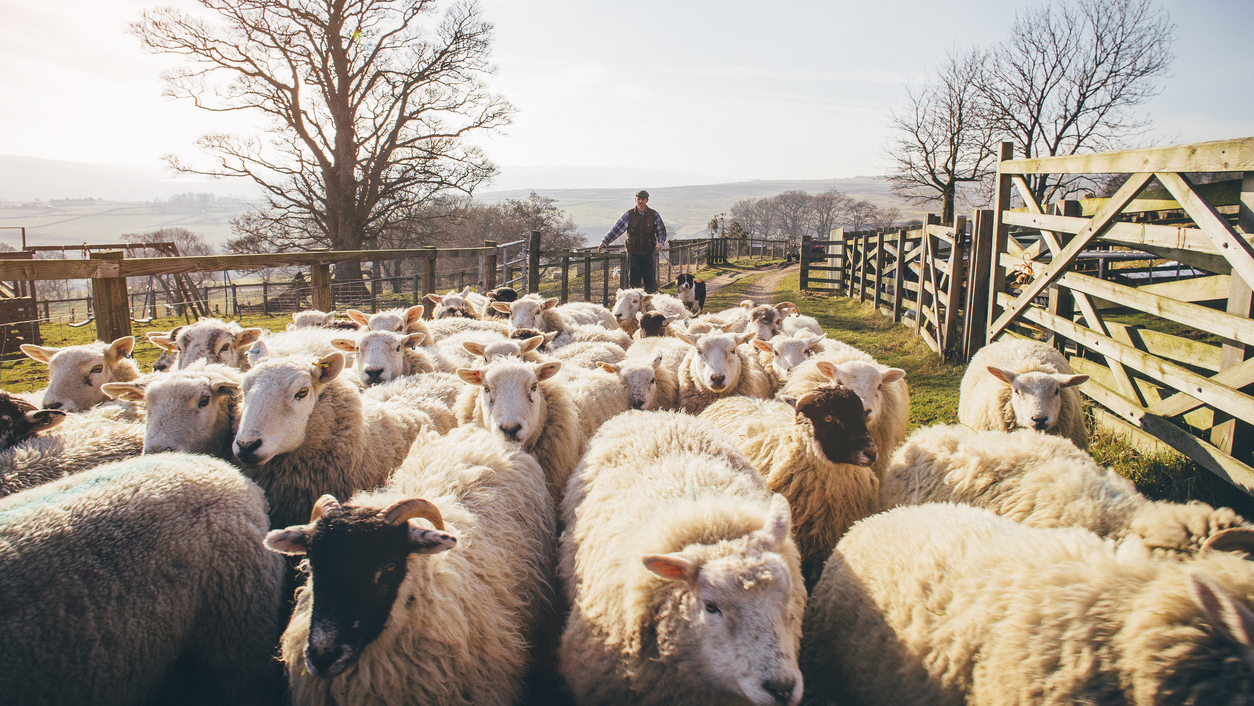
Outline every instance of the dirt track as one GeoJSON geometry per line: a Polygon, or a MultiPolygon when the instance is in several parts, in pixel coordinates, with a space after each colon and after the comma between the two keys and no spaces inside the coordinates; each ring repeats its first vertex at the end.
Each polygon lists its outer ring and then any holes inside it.
{"type": "Polygon", "coordinates": [[[746,299],[751,299],[756,303],[773,303],[775,290],[782,279],[799,271],[799,264],[795,263],[790,265],[768,269],[765,274],[753,271],[731,273],[719,276],[707,283],[707,296],[746,277],[757,277],[754,281],[748,284],[740,293],[746,299]]]}

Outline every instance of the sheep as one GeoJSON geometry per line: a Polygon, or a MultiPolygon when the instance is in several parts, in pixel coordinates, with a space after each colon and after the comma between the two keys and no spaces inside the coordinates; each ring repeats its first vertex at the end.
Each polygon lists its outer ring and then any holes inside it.
{"type": "Polygon", "coordinates": [[[325,312],[318,310],[305,310],[292,314],[293,323],[289,324],[289,328],[321,328],[345,330],[358,330],[359,326],[356,322],[336,321],[336,311],[325,312]]]}
{"type": "Polygon", "coordinates": [[[1159,561],[1133,546],[1119,547],[1084,530],[1028,528],[983,509],[963,505],[933,504],[897,508],[855,524],[836,547],[807,606],[801,662],[809,696],[817,703],[973,705],[1024,703],[1055,704],[1248,704],[1254,681],[1250,646],[1254,638],[1254,574],[1246,561],[1218,551],[1186,562],[1159,561]]]}
{"type": "Polygon", "coordinates": [[[580,325],[607,328],[616,325],[611,314],[602,306],[590,303],[570,303],[558,306],[560,300],[556,298],[543,299],[530,295],[507,304],[497,302],[492,305],[497,311],[508,311],[510,328],[529,328],[547,332],[552,331],[563,332],[580,325]]]}
{"type": "Polygon", "coordinates": [[[750,343],[759,350],[759,363],[766,373],[774,389],[779,390],[786,381],[791,370],[806,361],[819,347],[827,333],[822,333],[817,338],[803,337],[794,337],[784,333],[776,336],[769,341],[753,339],[750,343]]]}
{"type": "Polygon", "coordinates": [[[434,303],[435,307],[432,313],[432,319],[456,318],[481,319],[483,314],[468,302],[467,298],[470,294],[470,287],[466,287],[463,291],[459,293],[451,289],[447,295],[440,295],[433,293],[427,293],[426,298],[434,303]]]}
{"type": "Polygon", "coordinates": [[[0,692],[9,704],[100,704],[189,703],[274,704],[283,698],[282,678],[271,657],[280,634],[282,560],[262,547],[267,521],[265,500],[259,489],[222,460],[183,454],[158,454],[114,463],[0,500],[0,631],[6,638],[0,642],[0,692]]]}
{"type": "Polygon", "coordinates": [[[178,350],[177,345],[170,337],[168,332],[148,332],[145,336],[150,343],[163,350],[154,362],[152,368],[152,372],[166,372],[177,369],[178,359],[178,350]]]}
{"type": "Polygon", "coordinates": [[[789,314],[782,319],[781,326],[781,333],[786,336],[799,337],[803,335],[816,336],[820,336],[824,335],[824,331],[814,317],[804,316],[797,312],[789,314]]]}
{"type": "Polygon", "coordinates": [[[546,359],[539,354],[537,350],[545,341],[544,335],[534,335],[521,340],[511,338],[486,344],[474,341],[467,341],[463,343],[463,348],[477,358],[475,364],[485,364],[509,357],[515,357],[527,362],[542,362],[546,359]]]}
{"type": "Polygon", "coordinates": [[[877,443],[878,457],[872,468],[878,478],[882,479],[893,451],[904,441],[909,421],[910,397],[903,370],[878,364],[868,355],[854,348],[840,344],[791,370],[780,394],[798,397],[810,390],[833,382],[852,389],[863,401],[866,423],[877,443]]]}
{"type": "Polygon", "coordinates": [[[749,320],[752,302],[747,300],[740,305],[716,312],[703,314],[690,321],[685,321],[689,333],[707,333],[715,329],[725,332],[734,333],[742,333],[749,329],[749,320]],[[748,308],[742,305],[748,303],[748,308]]]}
{"type": "Polygon", "coordinates": [[[792,512],[793,537],[800,553],[802,572],[808,589],[817,582],[823,566],[840,537],[855,522],[878,511],[880,490],[879,481],[869,467],[877,457],[876,445],[863,420],[861,402],[855,393],[841,386],[827,386],[807,393],[800,398],[786,401],[734,397],[718,400],[699,415],[730,436],[766,481],[768,488],[786,497],[792,512]]]}
{"type": "Polygon", "coordinates": [[[1067,437],[1080,449],[1087,450],[1088,439],[1081,396],[1076,386],[1088,381],[1089,375],[1076,375],[1060,352],[1043,343],[1020,338],[1005,338],[983,347],[973,356],[961,382],[958,415],[960,422],[976,430],[1010,430],[1016,428],[1027,428],[1067,437]]]}
{"type": "Polygon", "coordinates": [[[698,414],[717,399],[735,395],[765,398],[774,394],[771,384],[756,358],[749,355],[738,346],[753,337],[752,333],[739,334],[710,334],[694,336],[679,333],[678,338],[693,347],[688,352],[678,370],[678,402],[680,409],[692,414],[698,414]]]}
{"type": "Polygon", "coordinates": [[[422,318],[425,312],[424,306],[419,304],[406,308],[398,308],[381,311],[371,314],[355,309],[346,310],[346,315],[362,329],[391,331],[397,333],[407,333],[420,332],[428,334],[427,325],[422,318]]]}
{"type": "Polygon", "coordinates": [[[554,361],[536,365],[505,360],[483,368],[466,368],[458,370],[458,376],[469,385],[459,398],[455,411],[459,425],[473,425],[489,429],[534,455],[544,469],[555,506],[559,504],[571,473],[586,447],[587,439],[583,431],[579,410],[574,404],[564,381],[555,377],[562,367],[562,362],[554,361]]]}
{"type": "Polygon", "coordinates": [[[172,451],[207,454],[230,461],[233,457],[231,447],[238,426],[241,391],[242,372],[235,368],[200,361],[187,368],[149,380],[126,383],[111,383],[105,386],[106,393],[119,398],[144,403],[149,411],[143,433],[143,452],[148,454],[172,451]]]}
{"type": "Polygon", "coordinates": [[[563,505],[559,573],[570,610],[559,650],[559,668],[580,704],[711,704],[716,703],[797,704],[803,688],[796,660],[805,595],[786,499],[770,492],[748,461],[710,423],[681,413],[629,411],[601,428],[571,480],[563,505]]]}
{"type": "Polygon", "coordinates": [[[680,300],[673,296],[662,294],[647,294],[640,287],[626,290],[620,289],[615,292],[615,304],[612,310],[612,314],[618,326],[629,334],[633,334],[637,327],[636,313],[642,311],[656,311],[668,316],[675,316],[684,321],[693,315],[680,300]]]}
{"type": "Polygon", "coordinates": [[[141,375],[131,355],[135,341],[134,336],[124,336],[108,344],[97,342],[60,348],[23,344],[19,347],[27,356],[49,367],[49,384],[46,389],[31,397],[39,399],[39,407],[67,412],[82,412],[105,402],[110,398],[101,391],[101,386],[106,382],[135,380],[141,375]]]}
{"type": "Polygon", "coordinates": [[[60,410],[40,410],[26,400],[13,396],[6,392],[0,391],[0,452],[40,433],[54,428],[65,420],[67,413],[60,410]]]}
{"type": "MultiPolygon", "coordinates": [[[[333,342],[343,335],[341,331],[316,327],[292,329],[265,336],[256,341],[245,351],[244,356],[247,361],[246,369],[264,358],[300,355],[322,356],[341,349],[333,342]]],[[[355,361],[352,352],[346,357],[350,365],[355,361]]]]}
{"type": "Polygon", "coordinates": [[[453,410],[458,398],[465,386],[456,375],[439,372],[431,372],[399,377],[389,382],[373,386],[362,392],[362,399],[400,404],[409,409],[424,413],[430,420],[423,420],[438,434],[444,434],[458,425],[453,410]]]}
{"type": "Polygon", "coordinates": [[[401,334],[386,331],[361,331],[355,339],[335,338],[330,343],[340,350],[355,354],[354,371],[362,386],[367,387],[390,381],[399,377],[435,371],[435,364],[430,356],[417,346],[426,338],[423,333],[401,334]]]}
{"type": "MultiPolygon", "coordinates": [[[[472,329],[445,337],[437,347],[431,351],[436,369],[442,372],[454,373],[460,368],[473,366],[478,358],[466,348],[467,342],[485,346],[509,339],[507,334],[498,330],[472,329]]],[[[454,318],[440,321],[470,321],[469,319],[454,318]]]]}
{"type": "Polygon", "coordinates": [[[0,453],[0,497],[12,494],[91,469],[108,462],[125,459],[140,455],[143,449],[144,425],[99,416],[79,414],[70,415],[55,429],[20,442],[0,453]]]}
{"type": "Polygon", "coordinates": [[[266,332],[260,328],[242,328],[235,322],[227,322],[214,318],[202,318],[193,324],[177,327],[168,334],[178,347],[178,369],[183,369],[202,358],[210,363],[216,363],[247,370],[249,365],[244,352],[266,332]]]}
{"type": "Polygon", "coordinates": [[[384,489],[359,493],[343,506],[330,495],[318,500],[309,523],[270,532],[265,546],[284,554],[308,557],[311,570],[306,584],[297,593],[295,611],[280,644],[295,702],[303,704],[513,704],[519,696],[531,648],[556,619],[552,591],[556,512],[546,486],[544,472],[532,457],[484,429],[466,428],[429,441],[408,457],[384,489]]]}
{"type": "Polygon", "coordinates": [[[598,325],[591,325],[577,324],[558,333],[550,344],[555,348],[581,343],[610,343],[624,349],[630,346],[633,340],[633,336],[618,328],[611,330],[598,325]]]}
{"type": "Polygon", "coordinates": [[[1153,502],[1138,492],[1130,481],[1101,466],[1067,439],[1028,430],[1010,432],[976,431],[960,425],[937,425],[915,431],[896,452],[881,483],[881,504],[884,508],[933,502],[957,502],[985,508],[1031,527],[1075,526],[1118,540],[1134,537],[1159,556],[1178,558],[1198,553],[1215,535],[1232,528],[1249,527],[1244,519],[1228,508],[1214,508],[1202,503],[1153,502]]]}
{"type": "Polygon", "coordinates": [[[740,307],[748,310],[749,316],[748,326],[743,330],[756,332],[758,340],[767,341],[781,333],[783,319],[782,308],[795,305],[785,301],[775,305],[756,305],[750,300],[741,301],[740,307]]]}
{"type": "Polygon", "coordinates": [[[632,408],[628,389],[615,371],[598,365],[592,368],[576,368],[570,365],[563,365],[562,373],[568,393],[572,402],[578,410],[581,426],[586,438],[590,438],[608,420],[632,408]]]}
{"type": "Polygon", "coordinates": [[[486,319],[479,320],[462,318],[447,318],[431,321],[428,327],[429,332],[433,338],[425,343],[429,346],[438,345],[451,336],[472,331],[485,331],[497,333],[503,336],[508,336],[511,330],[507,321],[486,319]]]}
{"type": "Polygon", "coordinates": [[[662,366],[670,370],[678,381],[679,370],[686,356],[691,348],[688,343],[676,337],[650,337],[633,342],[627,350],[627,359],[652,360],[659,354],[663,357],[662,366]]]}
{"type": "Polygon", "coordinates": [[[678,318],[673,316],[667,316],[659,312],[642,312],[636,313],[637,325],[637,330],[631,334],[631,340],[638,340],[642,338],[659,337],[670,335],[670,325],[678,318]]]}
{"type": "Polygon", "coordinates": [[[640,359],[627,359],[618,364],[602,363],[600,367],[619,376],[628,393],[628,400],[632,409],[651,411],[658,410],[670,411],[676,409],[678,404],[678,382],[675,373],[664,365],[660,351],[651,362],[640,359]]]}
{"type": "Polygon", "coordinates": [[[676,284],[678,297],[693,315],[699,315],[703,309],[706,296],[705,282],[690,273],[679,274],[676,280],[676,284]]]}
{"type": "Polygon", "coordinates": [[[555,359],[561,360],[572,366],[588,369],[596,368],[599,362],[617,363],[627,358],[624,349],[612,343],[580,342],[553,349],[548,353],[555,359]]]}
{"type": "Polygon", "coordinates": [[[232,450],[246,474],[264,489],[271,504],[272,529],[297,524],[321,494],[330,493],[348,497],[355,490],[380,486],[406,456],[421,426],[433,424],[427,414],[402,404],[363,399],[351,382],[338,378],[345,365],[344,354],[338,351],[319,358],[304,356],[262,360],[245,375],[242,382],[243,404],[232,450]]]}

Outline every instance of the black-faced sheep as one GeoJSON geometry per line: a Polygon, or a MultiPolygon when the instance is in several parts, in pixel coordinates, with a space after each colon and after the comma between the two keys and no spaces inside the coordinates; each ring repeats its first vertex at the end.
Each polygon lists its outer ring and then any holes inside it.
{"type": "Polygon", "coordinates": [[[564,504],[559,570],[565,594],[572,607],[559,650],[559,668],[580,704],[693,704],[738,703],[796,705],[803,689],[796,661],[805,593],[785,499],[768,491],[762,478],[730,442],[707,422],[680,413],[630,411],[601,428],[571,481],[564,504]]]}
{"type": "Polygon", "coordinates": [[[12,396],[6,392],[0,391],[0,452],[20,442],[53,428],[65,420],[68,413],[60,410],[41,410],[22,398],[12,396]]]}
{"type": "Polygon", "coordinates": [[[1066,437],[1083,451],[1088,445],[1081,394],[1076,386],[1088,380],[1088,375],[1076,375],[1061,354],[1056,349],[1043,343],[1017,338],[1006,338],[985,346],[974,355],[963,377],[960,388],[959,421],[975,430],[1008,430],[1026,428],[1066,437]]]}
{"type": "Polygon", "coordinates": [[[750,355],[739,346],[753,337],[753,333],[737,334],[720,334],[693,335],[681,334],[677,337],[691,346],[678,371],[679,395],[678,400],[679,408],[691,414],[698,414],[717,399],[738,395],[763,398],[772,396],[774,391],[756,356],[750,355]]]}
{"type": "Polygon", "coordinates": [[[932,504],[894,509],[859,522],[839,542],[809,602],[805,619],[802,664],[808,697],[819,703],[972,705],[1013,704],[1130,704],[1234,706],[1248,704],[1254,685],[1254,611],[1254,575],[1247,561],[1218,551],[1186,562],[1157,561],[1141,548],[1115,545],[1081,529],[1032,529],[978,508],[960,505],[932,504]]]}
{"type": "Polygon", "coordinates": [[[659,312],[651,311],[647,312],[637,312],[638,329],[630,335],[632,340],[638,340],[642,338],[661,337],[670,335],[670,324],[678,318],[672,316],[668,316],[659,312]]]}
{"type": "Polygon", "coordinates": [[[537,638],[555,623],[552,569],[555,539],[555,512],[542,469],[531,456],[482,428],[462,428],[444,438],[430,439],[406,460],[383,489],[357,494],[342,507],[331,495],[318,500],[309,523],[271,532],[265,542],[274,551],[308,558],[310,580],[298,591],[296,608],[282,641],[282,652],[296,703],[318,706],[325,704],[478,704],[506,706],[515,702],[537,638]]]}
{"type": "Polygon", "coordinates": [[[0,647],[0,700],[12,704],[75,704],[218,703],[271,705],[283,699],[282,677],[272,658],[281,628],[283,561],[261,546],[267,528],[266,501],[259,489],[223,460],[183,454],[157,454],[114,463],[0,500],[0,647]]]}
{"type": "Polygon", "coordinates": [[[136,380],[140,373],[131,355],[135,341],[134,337],[126,336],[109,343],[97,342],[60,348],[23,344],[19,348],[29,357],[49,366],[49,386],[38,396],[42,409],[55,409],[67,412],[85,411],[107,401],[109,397],[102,392],[101,386],[107,382],[136,380]]]}

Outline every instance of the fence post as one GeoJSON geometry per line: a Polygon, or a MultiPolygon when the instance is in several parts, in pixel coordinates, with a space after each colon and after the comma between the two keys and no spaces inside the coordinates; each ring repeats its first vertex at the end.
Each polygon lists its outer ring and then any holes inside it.
{"type": "MultiPolygon", "coordinates": [[[[269,316],[268,305],[268,280],[263,280],[262,287],[262,311],[264,316],[269,316]]],[[[314,309],[318,308],[315,304],[314,309]]]]}
{"type": "MultiPolygon", "coordinates": [[[[1222,450],[1245,462],[1249,462],[1251,450],[1254,446],[1254,432],[1251,428],[1250,420],[1238,420],[1217,414],[1211,432],[1211,441],[1222,450]]],[[[1254,283],[1244,281],[1234,269],[1232,273],[1226,312],[1246,319],[1254,316],[1254,295],[1250,292],[1254,283]]],[[[1244,172],[1238,214],[1238,225],[1244,233],[1254,232],[1254,172],[1244,172]]],[[[1234,343],[1225,343],[1222,348],[1220,365],[1221,371],[1233,367],[1248,359],[1254,351],[1250,347],[1234,343]]],[[[1250,394],[1250,387],[1240,389],[1244,394],[1250,394]]]]}
{"type": "Polygon", "coordinates": [[[120,276],[120,267],[115,263],[124,259],[124,254],[121,250],[95,253],[91,259],[109,261],[110,265],[101,264],[96,272],[99,276],[91,279],[93,296],[95,303],[95,321],[98,340],[108,343],[119,338],[132,335],[130,316],[125,278],[120,276]]]}
{"type": "Polygon", "coordinates": [[[532,230],[529,235],[528,244],[528,273],[526,287],[527,293],[538,293],[540,280],[540,250],[541,232],[537,230],[532,230]]]}
{"type": "Polygon", "coordinates": [[[989,309],[986,299],[989,295],[989,280],[993,254],[993,212],[989,210],[974,210],[973,218],[967,302],[965,308],[963,360],[969,360],[986,341],[989,309]]]}
{"type": "Polygon", "coordinates": [[[609,307],[609,289],[610,261],[610,256],[607,255],[603,262],[603,294],[602,305],[609,307]]]}
{"type": "Polygon", "coordinates": [[[424,259],[423,268],[423,295],[421,302],[424,308],[423,318],[431,319],[435,306],[435,302],[428,298],[426,294],[438,293],[437,288],[437,251],[435,247],[429,248],[430,253],[430,257],[424,259]]]}
{"type": "Polygon", "coordinates": [[[928,226],[937,220],[933,214],[928,214],[921,227],[920,260],[920,266],[918,274],[918,287],[915,305],[916,309],[916,315],[914,325],[916,336],[924,328],[923,319],[924,321],[925,299],[928,295],[926,284],[929,280],[929,268],[932,263],[931,259],[932,255],[931,238],[928,226]]]}
{"type": "Polygon", "coordinates": [[[310,266],[311,274],[310,278],[311,284],[311,303],[313,308],[322,311],[334,311],[334,302],[331,281],[331,270],[329,264],[315,264],[310,266]]]}
{"type": "Polygon", "coordinates": [[[904,271],[906,267],[905,257],[906,251],[906,229],[898,230],[896,243],[897,253],[894,280],[894,291],[892,309],[892,316],[895,323],[899,323],[901,319],[902,290],[904,285],[904,271]]]}
{"type": "Polygon", "coordinates": [[[946,359],[954,355],[959,347],[957,341],[958,313],[960,306],[962,287],[966,280],[965,270],[966,262],[963,251],[966,225],[966,216],[954,216],[953,244],[949,264],[950,274],[946,302],[944,341],[942,345],[946,359]]]}
{"type": "Polygon", "coordinates": [[[570,260],[569,256],[565,255],[561,259],[561,284],[560,303],[563,304],[567,303],[569,299],[569,272],[570,260]]]}
{"type": "Polygon", "coordinates": [[[858,299],[859,303],[864,303],[866,298],[865,294],[867,275],[867,269],[869,256],[868,249],[868,244],[869,236],[865,233],[858,236],[860,256],[860,261],[858,283],[858,299]]]}
{"type": "MultiPolygon", "coordinates": [[[[1006,251],[1009,234],[1009,226],[1002,221],[1002,214],[1010,208],[1012,194],[1014,189],[1012,175],[1001,175],[999,166],[994,204],[995,204],[993,232],[993,242],[988,286],[989,290],[987,305],[985,343],[990,343],[988,325],[997,320],[999,312],[998,295],[1005,286],[1006,272],[1000,261],[1002,253],[1006,251]]],[[[1013,142],[1001,142],[998,162],[1007,161],[1013,158],[1013,142]]]]}
{"type": "Polygon", "coordinates": [[[492,249],[483,251],[480,256],[480,280],[482,289],[481,292],[486,294],[486,292],[496,288],[497,251],[497,242],[492,240],[484,240],[484,247],[492,249]]]}
{"type": "Polygon", "coordinates": [[[810,248],[811,236],[807,235],[803,235],[801,239],[800,258],[800,290],[804,291],[809,289],[808,279],[809,275],[808,260],[808,256],[810,248]]]}
{"type": "Polygon", "coordinates": [[[881,287],[883,280],[884,254],[884,245],[885,235],[883,232],[879,232],[876,237],[876,251],[874,277],[874,288],[873,303],[877,313],[881,307],[881,287]]]}

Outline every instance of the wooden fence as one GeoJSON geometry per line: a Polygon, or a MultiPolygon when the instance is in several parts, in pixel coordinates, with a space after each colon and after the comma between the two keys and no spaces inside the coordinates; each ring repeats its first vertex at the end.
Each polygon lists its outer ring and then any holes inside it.
{"type": "Polygon", "coordinates": [[[814,254],[803,244],[803,289],[822,284],[861,301],[871,301],[895,321],[907,318],[932,349],[963,361],[988,342],[1012,335],[1048,342],[1064,353],[1077,371],[1091,376],[1080,389],[1092,402],[1097,421],[1146,443],[1171,447],[1250,494],[1254,494],[1254,300],[1254,246],[1254,138],[1067,157],[1012,160],[1012,145],[1002,143],[994,208],[945,226],[931,221],[921,229],[891,233],[852,233],[818,243],[829,252],[814,254]],[[1064,175],[1092,179],[1128,175],[1111,198],[1040,204],[1027,182],[1032,175],[1064,175]],[[824,280],[807,279],[806,272],[816,269],[835,273],[824,280]],[[814,266],[807,259],[834,259],[834,266],[814,266]],[[1024,205],[1012,209],[1012,197],[1024,205]]]}

